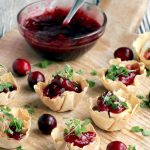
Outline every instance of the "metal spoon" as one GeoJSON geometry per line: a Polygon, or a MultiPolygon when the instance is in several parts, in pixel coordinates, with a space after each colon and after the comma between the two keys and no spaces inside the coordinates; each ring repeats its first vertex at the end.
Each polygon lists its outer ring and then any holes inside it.
{"type": "Polygon", "coordinates": [[[84,4],[85,0],[76,0],[73,5],[71,9],[68,14],[64,20],[62,24],[64,25],[62,26],[64,26],[68,25],[75,14],[83,4],[84,4]]]}

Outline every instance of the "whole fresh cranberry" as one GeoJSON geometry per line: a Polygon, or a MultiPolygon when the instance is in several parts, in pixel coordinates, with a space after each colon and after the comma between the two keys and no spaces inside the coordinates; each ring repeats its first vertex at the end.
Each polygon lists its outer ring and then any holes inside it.
{"type": "Polygon", "coordinates": [[[31,69],[31,65],[30,64],[27,60],[19,58],[17,59],[13,62],[12,68],[13,66],[13,71],[19,76],[24,76],[28,73],[29,73],[31,69]]]}
{"type": "Polygon", "coordinates": [[[44,114],[41,116],[40,117],[38,121],[38,125],[39,129],[43,134],[48,134],[46,135],[51,134],[52,130],[57,126],[57,122],[54,116],[53,116],[49,114],[44,114]]]}
{"type": "Polygon", "coordinates": [[[43,74],[42,73],[38,71],[34,71],[34,72],[29,73],[28,78],[28,83],[31,88],[35,87],[33,86],[35,85],[39,82],[45,82],[45,78],[43,74]]]}
{"type": "Polygon", "coordinates": [[[106,149],[107,150],[127,150],[127,146],[123,143],[120,141],[114,141],[110,143],[109,143],[106,149]]]}
{"type": "Polygon", "coordinates": [[[134,56],[133,51],[129,48],[125,47],[121,47],[119,48],[114,52],[114,56],[115,58],[119,58],[123,61],[132,60],[134,56]]]}

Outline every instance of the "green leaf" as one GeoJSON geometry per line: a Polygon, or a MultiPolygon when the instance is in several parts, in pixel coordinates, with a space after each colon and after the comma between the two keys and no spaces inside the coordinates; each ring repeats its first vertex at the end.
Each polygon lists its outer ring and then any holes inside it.
{"type": "Polygon", "coordinates": [[[13,134],[13,131],[11,129],[7,129],[3,132],[6,133],[13,134]]]}
{"type": "Polygon", "coordinates": [[[150,69],[146,69],[147,73],[147,77],[149,77],[150,75],[150,69]]]}
{"type": "Polygon", "coordinates": [[[128,106],[126,102],[121,102],[121,105],[127,109],[128,109],[128,106]]]}
{"type": "Polygon", "coordinates": [[[4,118],[0,117],[0,122],[3,122],[4,120],[4,118]]]}
{"type": "Polygon", "coordinates": [[[83,75],[84,73],[84,71],[80,69],[76,72],[76,73],[80,75],[83,75]]]}
{"type": "Polygon", "coordinates": [[[38,63],[34,64],[34,66],[39,67],[44,69],[45,68],[46,68],[51,65],[57,63],[54,61],[48,60],[44,60],[38,63]]]}
{"type": "Polygon", "coordinates": [[[145,130],[145,129],[142,131],[142,135],[145,136],[150,136],[150,130],[145,130]]]}
{"type": "Polygon", "coordinates": [[[90,74],[93,76],[96,76],[97,75],[97,71],[96,70],[92,70],[90,74]]]}
{"type": "Polygon", "coordinates": [[[12,126],[16,128],[15,132],[16,131],[17,132],[21,132],[22,131],[23,123],[22,121],[16,118],[14,118],[10,123],[10,125],[8,126],[12,127],[12,126]]]}
{"type": "Polygon", "coordinates": [[[19,148],[18,146],[16,150],[23,150],[22,146],[19,146],[19,148]]]}
{"type": "Polygon", "coordinates": [[[87,79],[86,81],[91,89],[92,88],[95,86],[95,82],[92,80],[87,79]]]}
{"type": "Polygon", "coordinates": [[[128,148],[128,150],[136,150],[136,147],[134,146],[129,145],[128,148]]]}
{"type": "Polygon", "coordinates": [[[30,115],[34,114],[35,112],[35,110],[33,106],[29,105],[25,105],[24,107],[25,107],[30,115]]]}
{"type": "Polygon", "coordinates": [[[133,126],[135,127],[132,127],[130,131],[134,133],[140,132],[143,131],[143,128],[142,128],[138,126],[133,126]]]}
{"type": "Polygon", "coordinates": [[[80,136],[82,133],[87,132],[86,127],[90,122],[90,120],[88,119],[83,120],[85,121],[81,121],[78,119],[73,119],[69,120],[69,121],[65,123],[67,127],[67,128],[64,129],[64,133],[70,134],[74,132],[76,134],[74,135],[80,136]]]}
{"type": "Polygon", "coordinates": [[[124,67],[116,65],[114,65],[110,66],[111,67],[107,70],[106,77],[108,79],[110,79],[114,81],[117,79],[118,75],[128,76],[128,73],[131,72],[130,70],[124,67]]]}
{"type": "Polygon", "coordinates": [[[150,108],[150,102],[149,95],[145,96],[141,95],[137,95],[138,98],[142,100],[141,104],[140,102],[140,107],[143,108],[150,108]]]}
{"type": "Polygon", "coordinates": [[[9,90],[9,88],[13,86],[12,84],[8,82],[3,82],[5,83],[0,83],[0,91],[1,93],[4,89],[9,90]]]}

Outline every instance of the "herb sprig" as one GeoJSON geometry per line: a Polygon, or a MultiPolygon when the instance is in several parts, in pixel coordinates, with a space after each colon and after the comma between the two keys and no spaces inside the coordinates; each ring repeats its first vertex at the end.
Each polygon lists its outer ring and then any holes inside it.
{"type": "Polygon", "coordinates": [[[150,94],[146,95],[148,96],[138,95],[137,96],[138,98],[142,100],[141,104],[140,102],[140,107],[143,108],[150,108],[150,94]]]}
{"type": "MultiPolygon", "coordinates": [[[[9,127],[13,127],[11,126],[15,127],[15,131],[18,132],[20,132],[21,131],[23,126],[23,122],[19,119],[16,118],[10,113],[11,109],[9,107],[5,106],[0,106],[0,112],[2,112],[10,121],[9,127]]],[[[7,129],[3,132],[13,134],[13,131],[11,129],[7,129]]]]}
{"type": "Polygon", "coordinates": [[[17,148],[16,150],[23,150],[22,146],[21,145],[18,147],[17,148]]]}
{"type": "Polygon", "coordinates": [[[9,90],[9,88],[11,88],[13,86],[12,83],[6,82],[2,83],[0,83],[0,91],[1,93],[4,89],[9,90]]]}
{"type": "Polygon", "coordinates": [[[134,146],[129,145],[128,148],[128,150],[136,150],[136,147],[134,146]]]}
{"type": "Polygon", "coordinates": [[[134,133],[138,133],[141,132],[143,136],[150,136],[150,130],[147,130],[143,128],[138,126],[133,126],[135,127],[132,127],[130,131],[134,133]]]}
{"type": "Polygon", "coordinates": [[[51,65],[57,63],[55,61],[45,60],[42,61],[35,64],[34,65],[34,66],[45,69],[46,68],[51,65]]]}
{"type": "Polygon", "coordinates": [[[130,70],[124,67],[116,65],[114,65],[110,66],[111,67],[107,70],[106,77],[108,79],[110,79],[114,81],[116,80],[118,75],[128,76],[129,72],[132,72],[130,70]]]}
{"type": "Polygon", "coordinates": [[[35,110],[33,106],[29,105],[25,105],[24,107],[25,107],[30,115],[34,114],[35,112],[35,110]]]}
{"type": "Polygon", "coordinates": [[[84,71],[80,69],[76,72],[76,73],[80,75],[83,75],[84,73],[84,71]]]}
{"type": "Polygon", "coordinates": [[[82,133],[87,132],[86,127],[91,121],[88,119],[86,119],[82,121],[78,119],[73,119],[69,120],[69,121],[64,124],[66,124],[66,128],[64,129],[64,133],[68,135],[68,134],[75,133],[75,135],[80,136],[82,133]]]}
{"type": "Polygon", "coordinates": [[[147,75],[147,77],[150,77],[150,69],[146,69],[147,75]]]}
{"type": "Polygon", "coordinates": [[[87,79],[86,81],[91,89],[92,88],[95,86],[95,82],[93,80],[87,79]]]}
{"type": "Polygon", "coordinates": [[[97,71],[95,70],[93,70],[89,73],[93,76],[96,76],[97,75],[97,71]]]}
{"type": "Polygon", "coordinates": [[[51,76],[56,77],[54,76],[58,75],[62,77],[64,77],[70,80],[72,80],[73,79],[74,71],[72,67],[70,65],[66,64],[63,70],[56,72],[57,73],[51,76]]]}

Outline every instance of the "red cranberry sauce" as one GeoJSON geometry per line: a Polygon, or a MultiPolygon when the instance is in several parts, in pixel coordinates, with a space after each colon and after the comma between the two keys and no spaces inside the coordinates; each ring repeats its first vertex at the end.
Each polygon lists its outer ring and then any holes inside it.
{"type": "Polygon", "coordinates": [[[69,143],[73,143],[74,146],[78,146],[78,147],[82,148],[87,145],[88,145],[92,142],[93,142],[96,136],[96,133],[94,132],[86,132],[84,133],[83,133],[79,136],[78,136],[73,133],[71,133],[67,135],[66,134],[64,135],[65,141],[69,143]]]}
{"type": "Polygon", "coordinates": [[[131,65],[127,65],[126,68],[132,71],[128,73],[128,76],[118,75],[118,80],[125,84],[127,86],[133,84],[134,80],[137,74],[138,76],[140,73],[140,67],[138,63],[131,65]]]}
{"type": "Polygon", "coordinates": [[[122,105],[121,101],[116,97],[118,96],[115,96],[112,92],[108,91],[109,92],[104,92],[103,95],[98,98],[97,102],[97,106],[94,107],[93,110],[104,111],[112,112],[113,113],[117,114],[122,112],[127,109],[126,108],[126,107],[122,105]]]}
{"type": "Polygon", "coordinates": [[[16,132],[16,128],[12,126],[9,128],[13,131],[12,135],[11,133],[7,133],[8,137],[11,138],[15,139],[16,140],[21,140],[23,138],[24,134],[20,132],[16,132]]]}
{"type": "Polygon", "coordinates": [[[53,98],[60,95],[65,91],[73,91],[77,93],[83,92],[82,91],[81,85],[73,81],[69,81],[71,80],[65,78],[58,75],[56,75],[52,81],[51,82],[51,83],[46,86],[43,91],[44,96],[46,96],[52,98],[53,98]]]}
{"type": "Polygon", "coordinates": [[[67,40],[71,38],[76,38],[81,36],[85,36],[85,35],[97,30],[98,29],[100,28],[100,24],[94,19],[87,16],[87,15],[83,10],[79,10],[71,21],[69,25],[65,26],[62,25],[62,23],[68,13],[69,10],[60,8],[55,8],[55,10],[50,11],[46,11],[42,14],[38,16],[31,18],[28,19],[24,21],[24,25],[28,30],[33,32],[36,37],[40,40],[48,42],[55,46],[56,45],[60,45],[59,40],[67,40]]]}
{"type": "Polygon", "coordinates": [[[149,50],[145,52],[144,57],[146,60],[150,60],[150,48],[149,50]]]}

